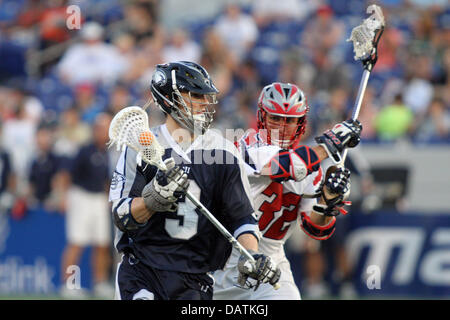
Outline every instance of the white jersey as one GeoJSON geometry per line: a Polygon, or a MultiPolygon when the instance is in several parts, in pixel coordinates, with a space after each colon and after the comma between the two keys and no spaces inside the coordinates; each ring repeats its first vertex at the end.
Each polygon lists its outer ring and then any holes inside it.
{"type": "Polygon", "coordinates": [[[314,194],[320,185],[322,178],[322,169],[307,176],[304,180],[297,182],[292,179],[281,183],[271,180],[269,176],[260,175],[262,169],[281,149],[276,146],[268,145],[260,138],[258,133],[245,135],[240,141],[238,146],[246,163],[246,170],[248,175],[256,213],[259,223],[259,228],[262,236],[259,242],[259,251],[264,254],[273,258],[281,269],[280,289],[276,292],[269,284],[263,284],[256,291],[242,289],[235,286],[237,282],[237,261],[240,255],[236,250],[234,250],[224,269],[216,271],[214,275],[216,281],[214,289],[214,299],[300,299],[300,295],[294,281],[284,249],[284,243],[301,223],[301,213],[309,215],[316,200],[315,198],[302,198],[302,194],[314,194]]]}

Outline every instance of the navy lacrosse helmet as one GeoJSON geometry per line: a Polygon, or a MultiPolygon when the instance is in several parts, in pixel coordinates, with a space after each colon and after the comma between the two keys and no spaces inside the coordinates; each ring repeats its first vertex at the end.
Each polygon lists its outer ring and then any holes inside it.
{"type": "Polygon", "coordinates": [[[151,84],[151,92],[155,103],[167,114],[171,116],[183,127],[193,132],[197,127],[204,133],[209,128],[213,120],[213,116],[215,112],[213,105],[217,104],[216,97],[219,91],[214,85],[207,71],[200,65],[193,62],[181,61],[163,64],[158,64],[153,74],[151,84]]]}

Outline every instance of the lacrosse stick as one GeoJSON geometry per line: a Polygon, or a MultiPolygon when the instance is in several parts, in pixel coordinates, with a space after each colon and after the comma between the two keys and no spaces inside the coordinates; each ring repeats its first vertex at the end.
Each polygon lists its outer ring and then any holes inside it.
{"type": "MultiPolygon", "coordinates": [[[[109,130],[109,137],[110,139],[109,146],[116,144],[117,151],[124,150],[127,146],[137,152],[137,161],[140,165],[142,160],[148,164],[156,166],[162,171],[166,171],[167,169],[162,159],[164,153],[164,149],[158,142],[156,138],[150,130],[148,123],[148,116],[144,109],[137,106],[131,106],[123,109],[115,115],[111,122],[109,130]]],[[[254,264],[257,263],[253,257],[228,231],[209,211],[204,205],[187,190],[186,196],[196,207],[222,234],[231,244],[235,248],[243,255],[254,264]]],[[[276,290],[280,287],[279,283],[272,285],[276,290]]]]}
{"type": "MultiPolygon", "coordinates": [[[[373,13],[369,18],[365,19],[362,24],[352,29],[351,36],[347,41],[353,41],[354,59],[362,62],[364,70],[360,83],[352,115],[352,119],[355,120],[358,118],[362,101],[367,85],[370,74],[377,60],[377,45],[384,30],[385,22],[381,8],[374,4],[368,7],[366,13],[373,13]]],[[[342,156],[341,166],[343,165],[348,151],[349,150],[345,149],[342,156]]]]}

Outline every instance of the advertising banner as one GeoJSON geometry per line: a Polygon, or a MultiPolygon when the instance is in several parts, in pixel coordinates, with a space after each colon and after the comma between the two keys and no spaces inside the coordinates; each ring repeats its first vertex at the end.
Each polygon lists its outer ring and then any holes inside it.
{"type": "Polygon", "coordinates": [[[422,297],[450,297],[450,214],[409,214],[390,212],[382,212],[368,215],[353,213],[351,217],[350,230],[346,237],[345,243],[349,257],[354,269],[356,287],[360,295],[378,295],[421,298],[422,297]]]}

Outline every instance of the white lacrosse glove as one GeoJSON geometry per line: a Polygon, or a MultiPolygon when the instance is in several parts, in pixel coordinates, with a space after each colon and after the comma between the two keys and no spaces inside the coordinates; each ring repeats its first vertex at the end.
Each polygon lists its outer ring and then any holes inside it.
{"type": "Polygon", "coordinates": [[[325,131],[322,136],[315,137],[315,140],[318,144],[323,146],[326,150],[331,159],[336,163],[341,163],[341,154],[345,148],[354,148],[359,144],[362,127],[361,123],[357,120],[347,120],[334,126],[333,129],[325,131]]]}
{"type": "Polygon", "coordinates": [[[265,255],[250,251],[252,255],[256,262],[254,263],[248,259],[245,255],[241,255],[238,261],[238,265],[237,265],[239,273],[238,280],[238,285],[244,288],[249,289],[254,287],[256,291],[260,284],[261,283],[269,283],[274,286],[279,280],[281,275],[281,271],[272,258],[265,255]],[[254,284],[247,279],[250,278],[256,280],[256,284],[254,284]]]}
{"type": "Polygon", "coordinates": [[[177,200],[183,196],[186,193],[189,186],[189,182],[186,172],[179,166],[175,165],[175,162],[173,158],[168,158],[164,162],[168,170],[166,172],[159,170],[155,176],[143,189],[142,194],[147,209],[157,212],[166,212],[168,211],[173,212],[177,210],[177,200]]]}

